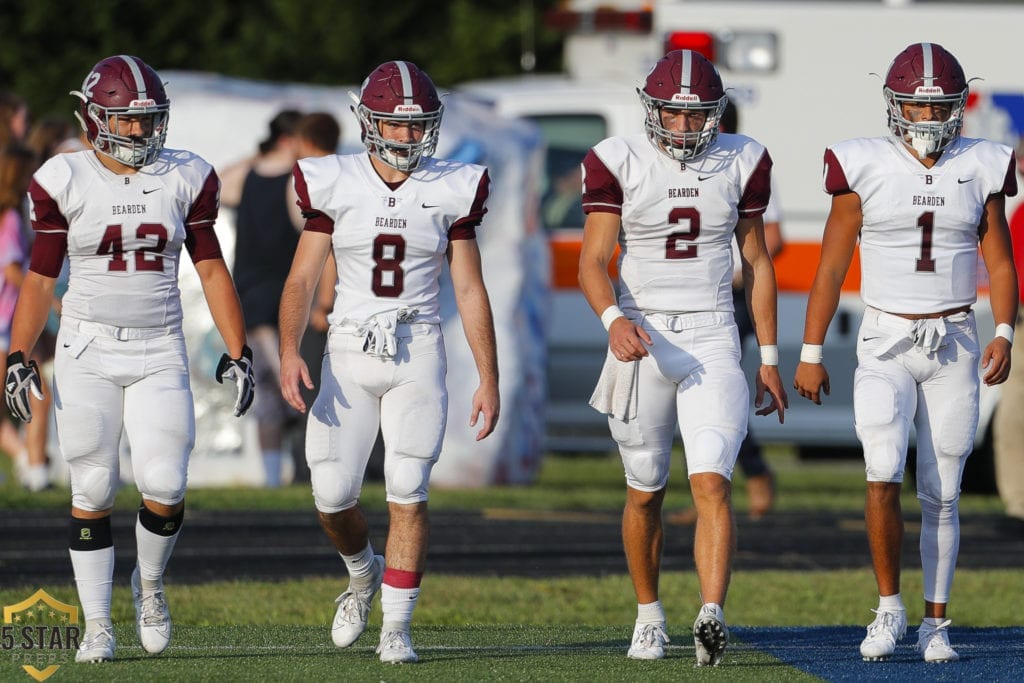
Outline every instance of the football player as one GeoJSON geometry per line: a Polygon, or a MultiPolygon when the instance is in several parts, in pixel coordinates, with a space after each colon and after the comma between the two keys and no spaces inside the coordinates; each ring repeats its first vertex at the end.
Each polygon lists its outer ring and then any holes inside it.
{"type": "Polygon", "coordinates": [[[865,454],[867,488],[865,519],[880,602],[860,649],[863,660],[876,661],[891,657],[908,624],[900,592],[900,554],[904,530],[900,498],[911,425],[917,429],[916,491],[921,505],[920,553],[924,577],[924,615],[916,644],[926,662],[946,662],[959,658],[948,639],[946,612],[959,544],[958,496],[965,460],[971,452],[979,416],[979,359],[988,385],[1001,384],[1008,376],[1018,291],[1005,212],[1005,198],[1017,192],[1013,151],[1004,145],[960,136],[969,87],[958,59],[938,44],[914,43],[899,53],[888,68],[883,89],[891,136],[848,140],[825,149],[823,189],[833,197],[823,239],[821,258],[808,301],[803,348],[793,384],[800,394],[818,404],[829,391],[829,376],[822,362],[822,345],[859,237],[862,275],[861,295],[867,307],[860,330],[854,386],[854,423],[865,454]],[[990,279],[990,298],[997,335],[981,350],[972,309],[977,297],[979,244],[990,279]]]}
{"type": "Polygon", "coordinates": [[[729,638],[723,613],[735,544],[730,479],[747,426],[748,389],[740,364],[740,345],[733,313],[731,242],[737,236],[745,286],[763,361],[756,378],[758,415],[776,412],[782,421],[787,400],[777,368],[775,277],[765,243],[762,217],[770,196],[771,159],[763,146],[745,135],[719,133],[719,121],[727,101],[721,78],[711,61],[691,50],[674,50],[655,64],[638,93],[646,111],[645,134],[609,138],[597,144],[584,159],[583,207],[587,215],[580,261],[580,284],[591,307],[609,332],[609,352],[591,404],[609,417],[610,430],[619,447],[628,485],[622,526],[625,552],[638,603],[638,614],[628,657],[643,659],[662,659],[668,638],[658,590],[663,533],[661,511],[667,484],[675,425],[682,433],[690,485],[697,513],[694,551],[703,604],[692,628],[698,665],[718,665],[729,638]],[[621,245],[618,302],[607,269],[617,245],[621,245]],[[770,402],[760,408],[767,390],[770,402]]]}
{"type": "Polygon", "coordinates": [[[15,311],[5,381],[6,402],[17,419],[32,420],[28,393],[40,396],[42,388],[35,362],[27,361],[45,325],[56,282],[66,256],[71,266],[57,341],[53,387],[60,444],[71,478],[70,554],[86,626],[75,661],[112,661],[116,647],[110,612],[115,555],[111,532],[111,513],[120,478],[118,452],[123,428],[131,445],[132,468],[142,499],[136,522],[137,562],[131,578],[138,636],[145,651],[156,655],[168,647],[172,625],[161,579],[182,525],[188,460],[196,434],[178,284],[179,256],[184,245],[196,266],[213,319],[228,349],[217,368],[217,380],[231,379],[236,385],[235,415],[244,414],[252,400],[252,370],[239,301],[213,229],[218,209],[219,179],[210,164],[190,152],[164,148],[170,104],[157,72],[136,56],[117,55],[96,63],[74,95],[81,100],[78,115],[93,149],[54,156],[36,172],[29,190],[34,241],[30,264],[15,311]]]}
{"type": "Polygon", "coordinates": [[[499,413],[498,374],[493,323],[475,235],[484,213],[490,184],[487,170],[479,165],[433,159],[444,107],[429,76],[410,61],[390,61],[379,66],[365,79],[354,107],[367,153],[301,159],[294,168],[295,187],[306,222],[281,301],[281,385],[284,398],[299,411],[307,410],[298,386],[314,387],[298,349],[326,256],[333,250],[338,272],[335,305],[328,318],[330,325],[319,390],[308,417],[306,449],[315,503],[324,530],[341,555],[350,577],[349,589],[339,596],[331,635],[336,647],[348,647],[365,631],[371,601],[380,588],[384,623],[378,649],[382,663],[417,662],[408,630],[425,566],[428,532],[427,502],[430,471],[439,456],[447,418],[446,361],[440,325],[439,276],[447,259],[455,298],[481,381],[471,403],[470,426],[479,424],[478,441],[493,432],[499,413]],[[385,478],[390,521],[385,560],[370,545],[367,522],[358,504],[362,481],[379,426],[385,443],[385,478]]]}

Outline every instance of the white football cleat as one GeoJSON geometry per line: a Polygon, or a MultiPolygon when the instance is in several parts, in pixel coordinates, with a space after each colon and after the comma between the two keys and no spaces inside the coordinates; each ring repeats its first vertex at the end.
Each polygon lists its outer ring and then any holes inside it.
{"type": "Polygon", "coordinates": [[[132,574],[131,582],[136,618],[136,632],[143,648],[148,654],[158,654],[163,652],[169,644],[172,632],[172,623],[162,587],[152,591],[144,591],[141,586],[141,578],[137,565],[132,574]]]}
{"type": "Polygon", "coordinates": [[[116,644],[112,626],[98,626],[86,631],[83,637],[75,656],[75,661],[79,663],[96,663],[113,661],[116,644]]]}
{"type": "Polygon", "coordinates": [[[916,648],[922,655],[925,662],[932,663],[945,663],[959,660],[959,654],[951,647],[948,637],[948,627],[952,622],[945,619],[940,625],[933,626],[923,622],[918,631],[918,640],[916,648]]]}
{"type": "Polygon", "coordinates": [[[905,635],[907,626],[906,613],[905,609],[893,610],[880,610],[871,610],[876,613],[876,618],[867,628],[867,634],[860,646],[860,651],[863,661],[884,661],[894,654],[897,641],[905,635]]]}
{"type": "Polygon", "coordinates": [[[418,657],[412,648],[411,637],[407,631],[387,631],[381,633],[380,643],[376,651],[380,656],[380,662],[385,663],[397,664],[404,663],[414,663],[418,661],[418,657]]]}
{"type": "Polygon", "coordinates": [[[664,659],[664,644],[670,642],[666,632],[664,623],[652,623],[644,624],[636,623],[634,630],[631,645],[626,656],[633,659],[664,659]]]}
{"type": "Polygon", "coordinates": [[[729,640],[729,634],[724,618],[724,613],[719,605],[712,603],[708,603],[703,605],[693,625],[694,642],[698,666],[717,666],[720,662],[729,640]]]}
{"type": "Polygon", "coordinates": [[[365,589],[353,590],[350,583],[350,587],[336,599],[337,607],[336,612],[332,625],[332,639],[335,645],[340,648],[348,647],[357,640],[366,628],[372,600],[380,588],[383,578],[385,566],[384,556],[376,555],[373,560],[372,567],[371,582],[365,589]]]}

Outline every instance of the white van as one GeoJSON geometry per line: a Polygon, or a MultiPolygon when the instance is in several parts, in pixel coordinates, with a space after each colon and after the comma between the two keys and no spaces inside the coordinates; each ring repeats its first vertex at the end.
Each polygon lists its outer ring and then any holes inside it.
{"type": "MultiPolygon", "coordinates": [[[[887,134],[880,78],[894,55],[911,42],[928,40],[942,44],[958,56],[973,82],[965,133],[1013,144],[1024,129],[1024,83],[1007,50],[1018,41],[1024,21],[1024,5],[988,2],[947,4],[881,1],[811,3],[668,0],[650,2],[571,0],[548,17],[568,33],[565,50],[566,77],[529,76],[463,84],[459,89],[491,102],[502,114],[528,117],[539,124],[549,144],[547,167],[550,185],[569,161],[582,158],[589,146],[604,137],[643,131],[643,112],[634,89],[666,48],[687,47],[711,54],[740,110],[740,130],[764,143],[771,153],[782,207],[785,247],[775,260],[779,289],[779,337],[781,370],[788,385],[799,357],[807,295],[817,263],[829,198],[821,189],[821,159],[826,146],[847,138],[887,134]]],[[[549,344],[548,439],[553,450],[607,445],[605,420],[586,404],[604,356],[606,336],[575,283],[583,216],[569,213],[561,222],[548,224],[552,254],[553,314],[549,344]]],[[[750,427],[760,441],[794,444],[803,455],[860,449],[853,427],[852,387],[857,331],[864,306],[859,297],[859,264],[855,261],[824,345],[833,391],[819,407],[794,395],[783,426],[773,419],[753,418],[750,427]]],[[[992,486],[990,427],[999,389],[983,387],[976,447],[984,456],[971,459],[966,485],[992,486]]],[[[976,312],[981,339],[990,340],[995,328],[987,301],[987,282],[982,280],[976,312]]],[[[752,378],[758,354],[744,353],[746,371],[752,378]]]]}

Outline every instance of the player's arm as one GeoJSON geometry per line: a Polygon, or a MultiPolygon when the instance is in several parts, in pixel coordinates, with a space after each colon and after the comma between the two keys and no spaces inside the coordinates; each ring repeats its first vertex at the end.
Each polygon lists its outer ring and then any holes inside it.
{"type": "MultiPolygon", "coordinates": [[[[863,216],[860,197],[853,191],[833,195],[831,207],[824,231],[820,259],[808,299],[803,340],[805,345],[822,346],[827,330],[837,309],[842,285],[852,261],[863,216]]],[[[800,395],[816,403],[821,404],[820,392],[828,394],[830,390],[828,374],[822,363],[806,362],[802,360],[798,365],[794,381],[794,387],[800,395]]]]}
{"type": "Polygon", "coordinates": [[[773,262],[766,246],[762,216],[757,216],[739,219],[736,230],[747,303],[751,312],[759,345],[775,347],[774,359],[764,358],[755,379],[756,392],[755,397],[756,414],[765,415],[777,412],[780,423],[784,422],[784,412],[789,402],[778,371],[777,336],[777,292],[773,262]],[[766,406],[761,407],[766,389],[773,400],[766,406]]]}
{"type": "Polygon", "coordinates": [[[468,343],[474,358],[480,380],[479,386],[474,395],[469,426],[476,426],[479,417],[483,416],[483,423],[475,438],[479,441],[492,433],[497,423],[500,411],[499,379],[494,324],[488,295],[483,279],[479,248],[476,239],[458,239],[450,241],[447,254],[456,303],[468,343]]]}
{"type": "Polygon", "coordinates": [[[648,354],[645,344],[649,346],[653,342],[646,331],[635,325],[622,315],[612,318],[617,303],[613,284],[608,272],[608,266],[614,256],[620,230],[620,215],[608,212],[592,211],[586,217],[579,264],[579,283],[588,303],[605,326],[609,334],[609,348],[620,361],[636,360],[648,354]],[[613,312],[605,315],[610,308],[613,312]]]}
{"type": "Polygon", "coordinates": [[[246,342],[245,322],[237,293],[229,271],[222,257],[197,261],[195,265],[213,321],[225,343],[229,355],[233,358],[240,358],[246,342]]]}
{"type": "Polygon", "coordinates": [[[22,282],[11,325],[10,353],[21,351],[25,359],[29,358],[46,324],[54,297],[56,278],[46,276],[29,269],[22,282]]]}
{"type": "Polygon", "coordinates": [[[306,406],[299,387],[300,380],[309,390],[315,388],[308,369],[300,354],[300,345],[309,317],[310,306],[317,288],[324,265],[331,248],[331,234],[310,230],[304,230],[300,236],[289,274],[283,289],[279,311],[279,322],[282,395],[288,403],[301,412],[305,412],[306,406]]]}
{"type": "MultiPolygon", "coordinates": [[[[1005,213],[1005,194],[999,193],[990,196],[985,203],[982,219],[979,226],[979,238],[981,251],[990,280],[990,302],[995,325],[1005,324],[1012,331],[1016,320],[1019,297],[1017,277],[1013,259],[1011,239],[1005,213]]],[[[1006,381],[1010,371],[1011,343],[1002,336],[996,336],[985,348],[981,359],[982,367],[987,370],[982,380],[988,385],[995,385],[1006,381]]]]}

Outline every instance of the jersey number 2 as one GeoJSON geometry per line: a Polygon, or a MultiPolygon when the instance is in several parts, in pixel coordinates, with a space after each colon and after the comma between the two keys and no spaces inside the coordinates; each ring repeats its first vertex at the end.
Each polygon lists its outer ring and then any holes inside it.
{"type": "Polygon", "coordinates": [[[697,245],[691,244],[680,248],[679,241],[694,241],[699,237],[701,228],[699,211],[692,207],[677,207],[669,211],[669,223],[675,224],[685,220],[690,224],[688,230],[675,232],[668,235],[666,239],[666,259],[675,260],[696,258],[698,254],[697,245]]]}
{"type": "MultiPolygon", "coordinates": [[[[162,272],[164,268],[163,256],[161,254],[167,245],[167,230],[163,225],[152,223],[143,223],[137,227],[135,237],[140,240],[155,238],[156,243],[150,246],[143,246],[133,250],[135,271],[153,271],[162,272]]],[[[123,246],[122,225],[116,224],[107,227],[97,250],[97,255],[109,255],[108,271],[115,272],[126,272],[128,266],[123,246]]]]}

